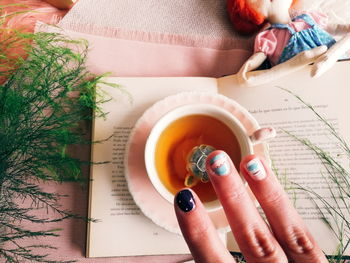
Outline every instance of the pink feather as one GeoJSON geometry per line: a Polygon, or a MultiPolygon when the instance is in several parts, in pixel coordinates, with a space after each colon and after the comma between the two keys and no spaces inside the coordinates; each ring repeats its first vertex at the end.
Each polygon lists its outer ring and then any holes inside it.
{"type": "MultiPolygon", "coordinates": [[[[41,0],[17,0],[15,4],[20,4],[17,6],[13,6],[4,8],[4,11],[9,14],[9,13],[21,11],[30,11],[20,14],[16,15],[7,21],[6,26],[13,28],[25,28],[29,31],[34,31],[35,22],[39,20],[46,23],[55,24],[64,16],[67,11],[60,10],[41,0]]],[[[2,0],[0,5],[13,4],[13,0],[2,0]]]]}
{"type": "MultiPolygon", "coordinates": [[[[0,26],[5,27],[6,30],[0,31],[0,41],[8,38],[8,35],[13,33],[12,29],[19,29],[24,30],[28,32],[33,32],[35,27],[36,21],[40,20],[46,23],[56,23],[64,16],[67,11],[58,10],[58,9],[43,1],[39,0],[15,0],[18,5],[5,7],[0,10],[0,17],[7,14],[11,14],[17,12],[25,11],[25,12],[15,15],[8,19],[4,24],[0,26]]],[[[8,58],[15,58],[21,56],[26,58],[26,54],[21,45],[19,44],[18,46],[10,47],[2,47],[5,49],[1,50],[6,53],[8,58]]],[[[2,0],[0,3],[0,7],[5,6],[8,4],[13,4],[13,0],[2,0]]],[[[13,62],[3,62],[1,63],[7,63],[4,65],[1,66],[5,68],[10,68],[14,67],[13,62]]],[[[0,83],[6,82],[6,76],[0,76],[0,83]]],[[[0,72],[2,69],[0,66],[0,72]]]]}

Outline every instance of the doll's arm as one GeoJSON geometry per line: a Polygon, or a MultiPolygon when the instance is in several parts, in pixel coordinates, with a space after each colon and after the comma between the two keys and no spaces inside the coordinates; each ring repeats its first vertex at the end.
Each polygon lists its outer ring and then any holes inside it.
{"type": "Polygon", "coordinates": [[[256,52],[258,53],[254,53],[243,65],[237,74],[237,78],[239,83],[244,85],[245,84],[249,84],[251,80],[250,79],[248,76],[250,72],[256,69],[266,60],[267,56],[262,52],[256,52]]]}
{"type": "Polygon", "coordinates": [[[334,65],[338,59],[340,59],[350,48],[350,33],[347,33],[344,37],[339,40],[331,47],[329,49],[326,53],[321,56],[316,60],[311,72],[311,76],[315,77],[319,77],[320,76],[334,65]]]}
{"type": "Polygon", "coordinates": [[[302,52],[285,62],[277,65],[268,70],[250,71],[257,68],[265,59],[266,55],[261,52],[255,53],[242,67],[238,73],[237,76],[238,83],[243,86],[256,86],[265,84],[289,74],[315,61],[320,55],[324,54],[327,50],[327,46],[321,46],[316,48],[302,52]]]}
{"type": "Polygon", "coordinates": [[[314,77],[318,77],[320,76],[334,65],[339,58],[347,52],[350,48],[350,24],[332,24],[327,26],[327,31],[334,35],[345,35],[341,39],[336,42],[328,51],[317,59],[312,69],[311,74],[314,77]]]}
{"type": "Polygon", "coordinates": [[[332,35],[343,35],[350,32],[350,24],[329,24],[325,29],[326,31],[332,35]]]}

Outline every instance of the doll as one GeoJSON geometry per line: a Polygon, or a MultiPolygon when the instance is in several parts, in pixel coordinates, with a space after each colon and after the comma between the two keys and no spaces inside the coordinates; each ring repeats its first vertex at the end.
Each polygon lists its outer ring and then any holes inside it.
{"type": "Polygon", "coordinates": [[[292,19],[290,15],[290,10],[297,2],[297,0],[228,0],[227,5],[231,20],[234,27],[239,33],[246,34],[251,34],[262,29],[265,25],[269,24],[268,28],[262,31],[256,36],[254,48],[254,53],[241,68],[237,75],[239,83],[250,86],[259,85],[269,82],[270,80],[278,78],[309,64],[314,63],[311,72],[311,76],[316,77],[321,75],[333,65],[347,50],[350,45],[350,34],[346,34],[342,39],[336,42],[329,32],[334,33],[342,33],[350,31],[350,25],[327,25],[326,17],[320,14],[308,12],[299,15],[292,19]],[[261,66],[267,59],[272,68],[267,70],[253,71],[261,66]]]}

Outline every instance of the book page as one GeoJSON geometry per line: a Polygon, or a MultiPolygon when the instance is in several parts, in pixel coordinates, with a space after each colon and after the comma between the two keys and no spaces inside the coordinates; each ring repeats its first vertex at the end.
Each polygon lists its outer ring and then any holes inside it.
{"type": "Polygon", "coordinates": [[[213,78],[109,78],[105,81],[122,85],[125,92],[119,89],[104,86],[103,90],[111,96],[112,100],[102,105],[104,111],[109,113],[105,119],[100,118],[95,120],[93,132],[93,141],[103,140],[113,135],[109,140],[102,143],[93,144],[92,151],[92,162],[110,162],[102,165],[92,165],[91,170],[90,199],[89,216],[101,221],[97,223],[89,223],[87,253],[88,257],[101,257],[170,254],[185,254],[190,252],[182,236],[168,232],[154,224],[151,220],[144,216],[134,202],[128,189],[124,174],[124,162],[125,148],[131,129],[147,108],[159,100],[171,95],[186,91],[217,92],[217,81],[213,78]]]}
{"type": "MultiPolygon", "coordinates": [[[[335,206],[338,206],[333,200],[329,187],[336,189],[334,183],[325,181],[324,175],[329,175],[318,158],[304,145],[291,136],[288,132],[299,138],[306,138],[316,145],[335,156],[337,161],[347,168],[348,162],[344,155],[337,156],[340,151],[339,145],[327,130],[324,124],[318,121],[315,114],[294,96],[281,88],[291,91],[313,106],[317,112],[325,118],[336,130],[344,136],[346,141],[349,142],[350,130],[349,115],[349,105],[350,91],[349,82],[350,62],[339,62],[329,72],[317,79],[310,79],[309,74],[310,68],[303,70],[264,86],[252,88],[237,88],[235,76],[230,76],[219,79],[219,92],[235,100],[248,109],[258,121],[261,126],[273,126],[277,131],[277,137],[269,143],[270,158],[277,169],[280,181],[287,188],[291,188],[293,182],[313,190],[335,206]]],[[[323,250],[328,254],[334,254],[338,243],[333,233],[320,219],[320,212],[304,190],[290,190],[288,192],[294,204],[323,250]]],[[[339,201],[339,208],[344,210],[345,205],[339,201]]],[[[330,214],[325,212],[326,218],[331,218],[330,214]]],[[[349,214],[345,212],[348,221],[350,219],[349,214]]],[[[317,202],[322,207],[323,203],[317,202]]]]}

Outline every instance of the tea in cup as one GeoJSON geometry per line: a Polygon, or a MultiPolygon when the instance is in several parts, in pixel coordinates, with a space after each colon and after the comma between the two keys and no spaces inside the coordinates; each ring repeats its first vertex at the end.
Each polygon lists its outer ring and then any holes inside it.
{"type": "MultiPolygon", "coordinates": [[[[165,114],[155,125],[152,129],[146,143],[145,152],[145,163],[147,172],[151,182],[161,196],[173,204],[174,196],[178,191],[187,186],[186,179],[189,175],[189,155],[194,148],[202,145],[225,151],[230,157],[237,169],[242,157],[253,153],[253,137],[248,136],[246,131],[242,124],[235,116],[219,107],[209,104],[191,104],[179,107],[165,114]]],[[[198,182],[191,187],[197,194],[203,203],[207,210],[212,211],[221,208],[220,203],[210,182],[203,182],[203,180],[197,180],[198,182]]]]}

